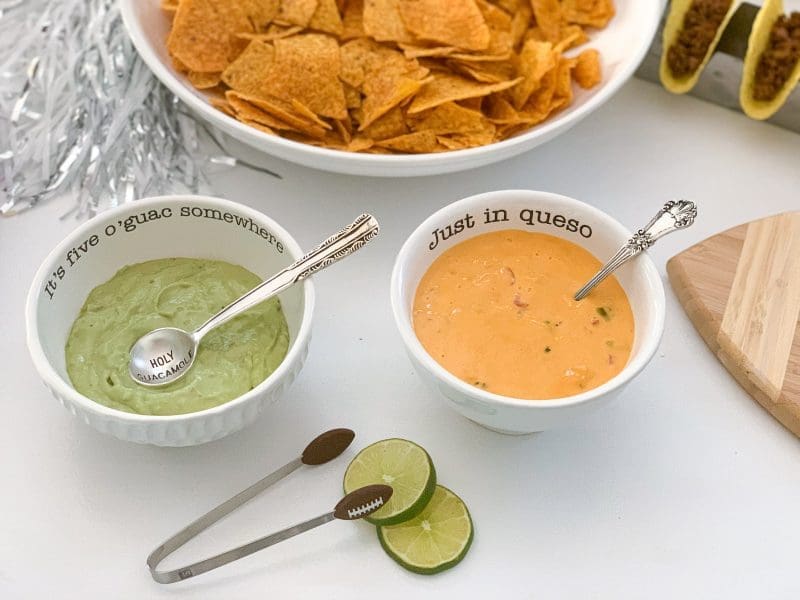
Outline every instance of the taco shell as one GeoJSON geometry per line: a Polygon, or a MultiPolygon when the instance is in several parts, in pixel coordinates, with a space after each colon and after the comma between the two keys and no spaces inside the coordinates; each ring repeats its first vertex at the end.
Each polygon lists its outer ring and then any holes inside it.
{"type": "Polygon", "coordinates": [[[712,56],[728,23],[743,0],[733,0],[726,15],[719,28],[702,62],[692,75],[678,78],[673,75],[668,63],[668,51],[678,38],[683,29],[684,17],[692,4],[693,0],[672,0],[668,17],[663,32],[663,46],[660,67],[660,78],[662,83],[667,90],[676,94],[684,94],[690,91],[695,86],[712,56]]]}
{"type": "Polygon", "coordinates": [[[756,73],[759,62],[763,53],[769,44],[772,28],[778,18],[784,14],[783,0],[766,0],[754,22],[748,43],[748,48],[744,64],[744,69],[740,92],[740,102],[743,110],[749,117],[759,120],[767,119],[776,113],[785,103],[800,80],[800,60],[795,66],[794,70],[780,92],[771,101],[758,101],[753,96],[753,92],[756,73]]]}

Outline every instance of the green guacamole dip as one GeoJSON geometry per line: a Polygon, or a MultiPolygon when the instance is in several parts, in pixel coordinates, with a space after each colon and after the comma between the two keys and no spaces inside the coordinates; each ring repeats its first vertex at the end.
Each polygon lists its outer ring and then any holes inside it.
{"type": "Polygon", "coordinates": [[[124,411],[150,415],[174,415],[199,411],[222,404],[254,388],[276,369],[287,353],[289,342],[288,327],[278,299],[274,298],[256,306],[207,334],[200,345],[194,365],[184,377],[164,387],[148,388],[135,383],[128,373],[129,350],[138,338],[156,328],[171,326],[191,331],[232,301],[260,283],[260,278],[242,267],[220,261],[183,258],[167,258],[126,266],[105,283],[92,290],[72,327],[66,346],[67,371],[76,390],[101,404],[124,411]]]}

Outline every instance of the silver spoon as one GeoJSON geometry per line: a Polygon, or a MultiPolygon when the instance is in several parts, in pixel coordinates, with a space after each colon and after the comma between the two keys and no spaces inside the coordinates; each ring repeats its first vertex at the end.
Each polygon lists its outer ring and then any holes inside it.
{"type": "Polygon", "coordinates": [[[178,328],[169,327],[156,329],[143,336],[131,347],[130,354],[129,373],[134,380],[143,385],[155,387],[172,383],[186,374],[195,360],[199,343],[208,332],[250,308],[276,295],[289,287],[358,250],[379,234],[379,225],[375,218],[367,214],[362,214],[351,224],[329,238],[313,250],[291,265],[265,281],[224,308],[191,333],[178,328]]]}
{"type": "Polygon", "coordinates": [[[652,246],[661,237],[678,230],[687,228],[693,224],[697,214],[697,208],[694,202],[684,200],[667,202],[663,207],[644,228],[637,231],[627,242],[602,268],[594,277],[575,294],[574,299],[579,301],[586,297],[592,290],[611,274],[624,264],[652,246]]]}

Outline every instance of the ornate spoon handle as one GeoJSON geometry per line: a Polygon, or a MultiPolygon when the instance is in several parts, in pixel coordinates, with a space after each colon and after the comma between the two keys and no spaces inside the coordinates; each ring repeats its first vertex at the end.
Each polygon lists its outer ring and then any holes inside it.
{"type": "Polygon", "coordinates": [[[199,327],[192,335],[198,343],[206,333],[244,311],[260,303],[320,270],[357,251],[369,241],[378,235],[380,229],[377,220],[369,214],[361,214],[354,222],[330,237],[297,261],[224,308],[199,327]]]}
{"type": "Polygon", "coordinates": [[[590,281],[575,294],[574,299],[580,301],[594,288],[622,265],[649,248],[660,238],[675,231],[687,228],[693,224],[697,214],[697,208],[694,202],[684,200],[667,202],[663,207],[644,228],[640,229],[630,238],[590,281]]]}

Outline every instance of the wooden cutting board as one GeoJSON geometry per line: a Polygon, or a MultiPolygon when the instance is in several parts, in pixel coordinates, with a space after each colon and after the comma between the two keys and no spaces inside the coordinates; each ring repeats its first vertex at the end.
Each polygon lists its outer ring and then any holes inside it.
{"type": "Polygon", "coordinates": [[[800,212],[790,212],[745,224],[710,238],[673,257],[666,265],[670,281],[683,307],[711,350],[744,388],[783,425],[800,438],[800,292],[800,212]]]}

